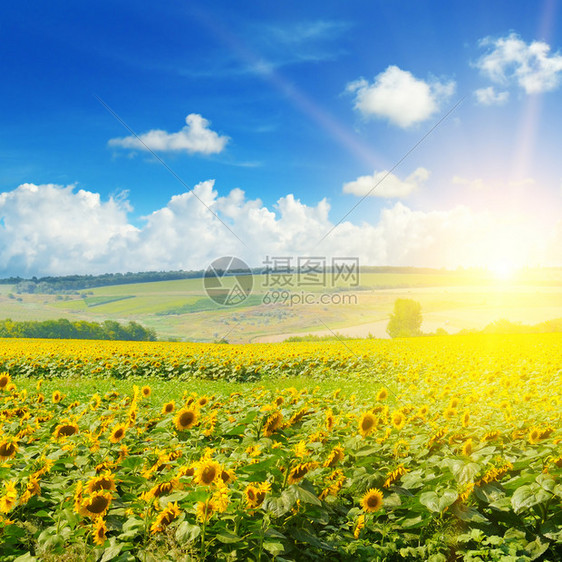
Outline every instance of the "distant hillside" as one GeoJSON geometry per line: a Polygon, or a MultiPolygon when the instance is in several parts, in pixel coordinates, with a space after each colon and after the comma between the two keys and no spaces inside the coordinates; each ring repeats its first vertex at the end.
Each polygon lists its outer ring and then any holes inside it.
{"type": "MultiPolygon", "coordinates": [[[[178,280],[199,278],[203,277],[205,270],[160,271],[113,273],[108,273],[97,275],[81,275],[34,277],[30,278],[14,277],[0,279],[0,284],[7,285],[14,285],[14,292],[21,294],[57,294],[72,293],[93,288],[108,286],[178,280]]],[[[364,266],[360,268],[361,273],[384,274],[413,274],[450,275],[474,276],[481,277],[485,273],[481,270],[460,270],[453,272],[449,270],[420,267],[373,266],[364,266]]],[[[275,269],[276,273],[296,273],[296,268],[288,268],[284,270],[275,269]]],[[[257,275],[264,273],[264,267],[250,269],[253,273],[257,275]]],[[[331,270],[328,266],[325,271],[330,272],[331,270]]]]}

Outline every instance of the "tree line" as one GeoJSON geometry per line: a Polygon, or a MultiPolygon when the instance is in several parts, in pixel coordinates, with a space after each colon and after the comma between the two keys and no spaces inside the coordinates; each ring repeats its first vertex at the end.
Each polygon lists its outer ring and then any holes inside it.
{"type": "Polygon", "coordinates": [[[8,319],[0,321],[0,338],[37,338],[60,339],[89,339],[112,340],[141,341],[156,341],[156,331],[148,329],[133,321],[126,324],[121,324],[112,320],[107,320],[101,323],[84,321],[70,321],[66,319],[39,321],[14,321],[8,319]]]}

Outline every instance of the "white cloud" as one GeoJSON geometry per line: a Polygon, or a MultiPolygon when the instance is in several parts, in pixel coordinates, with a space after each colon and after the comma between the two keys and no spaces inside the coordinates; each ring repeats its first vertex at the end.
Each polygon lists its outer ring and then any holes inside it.
{"type": "Polygon", "coordinates": [[[208,128],[210,124],[208,120],[198,114],[192,113],[186,117],[186,125],[179,132],[169,133],[163,130],[154,130],[135,136],[110,139],[108,143],[110,146],[142,150],[149,150],[161,152],[170,151],[179,151],[191,153],[213,154],[222,152],[230,137],[220,135],[208,128]]]}
{"type": "Polygon", "coordinates": [[[403,181],[393,174],[386,171],[374,172],[373,175],[362,176],[353,181],[343,184],[343,193],[350,193],[362,197],[367,195],[375,197],[390,198],[404,198],[417,189],[429,178],[430,172],[424,168],[418,168],[403,181]]]}
{"type": "Polygon", "coordinates": [[[550,54],[551,47],[545,42],[541,41],[525,42],[515,32],[509,35],[495,40],[487,37],[479,42],[481,47],[488,48],[488,52],[479,59],[475,65],[482,73],[495,83],[505,86],[513,83],[524,89],[529,94],[555,90],[559,86],[562,70],[562,55],[558,53],[550,54]]]}
{"type": "Polygon", "coordinates": [[[455,175],[452,179],[452,183],[458,185],[464,185],[469,187],[472,189],[479,190],[485,188],[484,180],[481,178],[470,179],[455,175]]]}
{"type": "Polygon", "coordinates": [[[485,105],[502,105],[507,102],[510,93],[506,91],[496,92],[493,86],[484,88],[478,89],[474,92],[477,99],[478,103],[485,105]]]}
{"type": "Polygon", "coordinates": [[[500,257],[534,264],[539,259],[546,265],[562,265],[561,229],[548,234],[533,228],[525,217],[515,216],[502,219],[490,212],[475,212],[463,205],[444,211],[417,212],[399,202],[383,210],[377,222],[359,224],[343,222],[318,246],[318,242],[333,226],[329,204],[323,199],[313,206],[305,205],[292,195],[280,198],[273,209],[268,208],[259,200],[248,200],[243,191],[236,189],[221,198],[214,187],[214,180],[197,184],[193,193],[182,193],[171,198],[167,205],[144,217],[144,224],[138,228],[129,223],[131,210],[126,202],[111,199],[103,202],[98,194],[68,186],[24,184],[10,192],[0,193],[0,274],[28,276],[156,270],[201,269],[222,255],[236,255],[259,268],[266,256],[300,256],[313,255],[358,257],[364,265],[403,265],[445,267],[484,265],[497,261],[500,257]],[[242,245],[206,207],[200,203],[199,198],[247,243],[242,245]]]}
{"type": "Polygon", "coordinates": [[[440,107],[454,92],[456,86],[454,81],[442,83],[434,79],[427,82],[417,78],[412,73],[403,70],[396,66],[391,65],[383,72],[377,75],[371,85],[363,78],[349,84],[346,90],[355,94],[355,108],[366,117],[374,117],[387,119],[392,123],[402,128],[406,128],[426,120],[436,113],[440,107]]]}

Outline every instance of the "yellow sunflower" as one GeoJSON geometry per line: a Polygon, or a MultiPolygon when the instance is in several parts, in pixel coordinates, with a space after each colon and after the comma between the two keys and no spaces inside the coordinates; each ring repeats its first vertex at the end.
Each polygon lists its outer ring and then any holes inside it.
{"type": "Polygon", "coordinates": [[[14,481],[6,481],[4,483],[5,491],[4,495],[0,496],[0,513],[7,513],[11,511],[16,504],[17,496],[17,492],[14,481]]]}
{"type": "Polygon", "coordinates": [[[381,388],[377,394],[377,398],[376,396],[377,401],[384,401],[388,396],[388,391],[385,387],[381,388]]]}
{"type": "Polygon", "coordinates": [[[141,392],[142,396],[146,398],[150,396],[152,391],[151,390],[150,386],[146,385],[141,388],[141,392]]]}
{"type": "Polygon", "coordinates": [[[533,427],[529,432],[528,436],[528,440],[530,444],[536,444],[540,442],[541,438],[541,431],[538,427],[533,427]]]}
{"type": "Polygon", "coordinates": [[[58,403],[62,400],[63,396],[61,392],[57,390],[55,390],[52,395],[52,402],[54,403],[58,403]]]}
{"type": "Polygon", "coordinates": [[[210,486],[218,477],[219,479],[223,469],[219,463],[208,458],[205,458],[196,464],[194,480],[197,484],[208,486],[210,486]]]}
{"type": "Polygon", "coordinates": [[[466,456],[470,456],[472,454],[473,450],[473,443],[472,439],[469,438],[463,445],[462,450],[462,454],[466,456]]]}
{"type": "Polygon", "coordinates": [[[104,519],[98,516],[94,525],[93,536],[94,543],[99,546],[104,546],[106,539],[107,528],[104,519]]]}
{"type": "Polygon", "coordinates": [[[332,450],[330,454],[324,463],[323,467],[334,467],[336,464],[344,459],[344,449],[340,445],[336,445],[332,450]]]}
{"type": "Polygon", "coordinates": [[[365,493],[360,502],[362,507],[364,511],[369,512],[374,512],[378,510],[382,507],[383,503],[383,494],[380,490],[375,488],[371,488],[365,493]]]}
{"type": "Polygon", "coordinates": [[[169,524],[176,518],[180,515],[180,510],[177,503],[173,503],[169,502],[167,506],[158,516],[156,520],[152,525],[150,530],[152,534],[164,531],[169,524]]]}
{"type": "Polygon", "coordinates": [[[174,419],[174,423],[177,430],[180,431],[186,430],[191,428],[197,424],[199,415],[196,409],[187,408],[183,408],[179,410],[174,419]]]}
{"type": "Polygon", "coordinates": [[[272,435],[277,429],[279,429],[282,424],[283,420],[283,415],[280,411],[276,411],[269,416],[266,421],[264,425],[263,432],[264,436],[268,437],[272,435]]]}
{"type": "Polygon", "coordinates": [[[77,424],[68,420],[63,420],[62,423],[57,426],[53,434],[57,440],[61,438],[68,437],[77,434],[79,430],[79,428],[77,424]]]}
{"type": "Polygon", "coordinates": [[[172,399],[172,401],[165,403],[162,408],[162,414],[168,414],[173,412],[175,408],[175,403],[172,399]]]}
{"type": "Polygon", "coordinates": [[[88,493],[92,494],[95,492],[102,490],[114,491],[116,490],[115,479],[114,475],[110,471],[106,471],[98,476],[93,477],[88,481],[87,487],[88,493]]]}
{"type": "Polygon", "coordinates": [[[377,424],[377,418],[370,412],[366,412],[361,415],[358,426],[359,426],[359,433],[364,437],[370,434],[376,428],[377,424]]]}
{"type": "Polygon", "coordinates": [[[196,507],[196,517],[198,521],[202,523],[206,523],[212,516],[214,512],[214,505],[211,499],[205,502],[201,501],[197,502],[196,507]]]}
{"type": "Polygon", "coordinates": [[[112,501],[112,497],[109,491],[105,490],[100,490],[90,495],[83,499],[80,505],[80,513],[85,516],[88,516],[93,518],[102,517],[106,514],[112,501]]]}
{"type": "Polygon", "coordinates": [[[298,482],[304,478],[310,471],[317,467],[317,462],[308,462],[306,463],[301,463],[297,465],[289,472],[288,479],[289,484],[293,484],[298,482]]]}
{"type": "Polygon", "coordinates": [[[249,484],[246,488],[244,492],[246,499],[247,506],[251,509],[257,508],[262,504],[265,499],[266,495],[271,489],[271,484],[268,482],[264,482],[257,485],[249,484]]]}
{"type": "Polygon", "coordinates": [[[16,439],[12,438],[8,438],[7,440],[0,442],[0,461],[4,461],[14,457],[18,449],[18,444],[16,439]]]}
{"type": "Polygon", "coordinates": [[[126,430],[127,430],[127,425],[123,424],[116,424],[113,428],[111,432],[111,434],[109,438],[110,442],[115,443],[119,442],[120,441],[124,438],[126,430]]]}
{"type": "Polygon", "coordinates": [[[0,375],[0,390],[4,390],[8,388],[11,382],[11,378],[9,374],[7,373],[3,373],[1,374],[0,375]]]}
{"type": "Polygon", "coordinates": [[[397,429],[400,430],[403,428],[406,422],[406,418],[405,416],[401,411],[397,410],[397,411],[393,412],[391,418],[393,426],[397,429]]]}

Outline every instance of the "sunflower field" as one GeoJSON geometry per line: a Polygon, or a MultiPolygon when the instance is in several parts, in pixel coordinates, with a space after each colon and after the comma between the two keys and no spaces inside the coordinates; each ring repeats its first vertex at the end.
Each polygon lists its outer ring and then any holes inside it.
{"type": "Polygon", "coordinates": [[[0,559],[19,562],[39,560],[145,561],[386,560],[492,560],[497,561],[560,560],[562,549],[562,336],[546,335],[430,337],[389,341],[374,340],[260,345],[246,345],[24,340],[2,340],[0,350],[0,559]]]}

